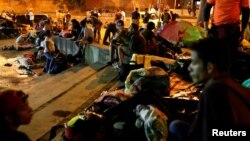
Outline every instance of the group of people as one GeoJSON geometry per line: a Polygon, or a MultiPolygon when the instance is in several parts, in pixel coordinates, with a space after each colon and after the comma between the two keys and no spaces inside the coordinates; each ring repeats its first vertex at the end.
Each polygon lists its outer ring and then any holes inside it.
{"type": "Polygon", "coordinates": [[[11,20],[15,21],[16,19],[16,14],[13,9],[12,11],[11,9],[11,12],[3,10],[0,15],[1,17],[11,20]]]}
{"type": "MultiPolygon", "coordinates": [[[[122,17],[115,16],[115,23],[114,25],[110,24],[107,28],[104,38],[103,44],[110,45],[110,61],[108,64],[111,64],[115,62],[119,62],[119,65],[126,64],[128,64],[131,58],[133,53],[140,54],[158,55],[159,51],[156,40],[157,33],[156,31],[156,27],[155,23],[150,21],[151,16],[149,12],[148,8],[145,8],[145,12],[143,16],[144,17],[141,17],[141,15],[138,10],[138,8],[135,8],[135,12],[134,10],[131,15],[132,21],[132,22],[128,29],[127,30],[124,26],[124,21],[120,18],[122,17]],[[111,34],[108,32],[112,32],[113,36],[111,40],[110,44],[109,43],[104,40],[106,40],[108,35],[106,34],[111,34]],[[140,26],[140,18],[142,18],[142,25],[140,29],[140,26]]],[[[169,13],[168,9],[167,8],[163,14],[162,14],[161,18],[164,24],[161,26],[163,27],[167,24],[173,21],[175,21],[175,17],[173,13],[169,13]]]]}
{"type": "MultiPolygon", "coordinates": [[[[248,0],[232,0],[228,1],[214,0],[207,0],[204,10],[204,27],[208,34],[208,38],[197,41],[191,47],[192,52],[191,55],[192,60],[188,68],[193,83],[198,84],[203,84],[204,87],[199,99],[198,110],[195,118],[192,124],[179,120],[173,120],[169,125],[169,141],[209,141],[216,140],[216,136],[235,136],[234,131],[241,131],[245,133],[239,140],[247,140],[249,136],[247,130],[250,126],[250,114],[249,110],[250,100],[250,89],[242,86],[231,77],[230,73],[237,57],[236,51],[249,19],[249,4],[248,0]],[[214,5],[213,23],[210,29],[208,23],[210,15],[210,9],[214,5]],[[219,131],[224,131],[218,134],[214,133],[215,129],[219,131]],[[240,23],[240,16],[242,13],[241,24],[240,23]],[[233,130],[233,134],[229,133],[233,130]]],[[[0,90],[0,138],[4,141],[29,141],[28,137],[24,134],[16,130],[19,126],[30,122],[32,115],[32,110],[29,106],[27,100],[27,95],[21,91],[2,88],[0,90]]],[[[132,53],[145,53],[146,41],[143,35],[155,28],[150,21],[147,25],[147,31],[140,33],[136,18],[127,31],[124,28],[124,21],[120,20],[116,21],[116,26],[117,30],[111,42],[111,61],[113,61],[114,49],[118,50],[119,61],[122,61],[125,56],[131,56],[132,53]]],[[[46,32],[48,37],[50,37],[50,32],[46,32]]],[[[51,46],[48,40],[47,46],[51,46]]]]}
{"type": "Polygon", "coordinates": [[[59,10],[56,11],[57,25],[62,29],[68,29],[69,28],[69,24],[71,19],[71,15],[69,11],[64,11],[66,12],[59,10]]]}

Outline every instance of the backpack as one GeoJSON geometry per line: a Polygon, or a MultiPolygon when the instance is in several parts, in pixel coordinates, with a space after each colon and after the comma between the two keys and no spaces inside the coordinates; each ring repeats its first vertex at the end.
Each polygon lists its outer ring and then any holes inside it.
{"type": "Polygon", "coordinates": [[[67,122],[63,125],[57,125],[51,128],[49,140],[53,140],[56,135],[56,131],[61,128],[63,128],[62,139],[62,141],[91,141],[100,140],[97,138],[101,138],[101,134],[98,134],[100,130],[99,130],[102,124],[101,123],[101,116],[91,113],[83,112],[84,113],[79,113],[78,115],[73,117],[67,122]]]}
{"type": "Polygon", "coordinates": [[[52,66],[51,72],[52,74],[56,74],[61,72],[65,70],[66,68],[67,70],[67,59],[65,55],[61,53],[58,53],[55,58],[55,62],[53,68],[52,66]]]}

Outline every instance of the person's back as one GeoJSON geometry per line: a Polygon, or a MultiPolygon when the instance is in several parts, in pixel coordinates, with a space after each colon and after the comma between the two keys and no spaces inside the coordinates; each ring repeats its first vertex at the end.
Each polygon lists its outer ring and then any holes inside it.
{"type": "Polygon", "coordinates": [[[129,45],[130,49],[134,52],[133,53],[141,54],[145,54],[146,41],[139,31],[138,31],[134,32],[134,33],[130,35],[130,41],[129,45]]]}
{"type": "MultiPolygon", "coordinates": [[[[214,8],[213,19],[213,24],[217,25],[228,24],[233,24],[239,22],[240,18],[241,5],[243,5],[242,0],[226,0],[228,1],[220,0],[208,0],[209,3],[214,4],[214,8]]],[[[248,4],[244,4],[247,5],[248,7],[248,4]]]]}
{"type": "Polygon", "coordinates": [[[170,19],[170,15],[167,10],[165,10],[163,16],[162,14],[162,19],[163,23],[168,23],[171,18],[170,19]]]}
{"type": "Polygon", "coordinates": [[[138,8],[136,8],[135,11],[132,12],[132,23],[139,25],[140,13],[138,12],[138,8]]]}
{"type": "Polygon", "coordinates": [[[143,20],[143,23],[148,23],[150,18],[150,15],[148,11],[148,8],[145,8],[145,12],[143,20]]]}
{"type": "Polygon", "coordinates": [[[157,49],[156,41],[155,40],[155,36],[152,30],[146,29],[145,29],[141,31],[142,36],[144,37],[146,42],[146,46],[145,53],[148,54],[156,55],[158,50],[157,49]]]}

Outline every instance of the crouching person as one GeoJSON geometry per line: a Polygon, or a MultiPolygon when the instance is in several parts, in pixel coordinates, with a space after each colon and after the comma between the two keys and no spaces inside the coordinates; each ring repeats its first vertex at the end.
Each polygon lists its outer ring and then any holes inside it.
{"type": "Polygon", "coordinates": [[[53,35],[51,31],[49,30],[47,30],[46,33],[45,41],[44,54],[46,58],[46,63],[44,69],[43,73],[44,72],[51,73],[53,67],[55,62],[55,60],[53,56],[53,55],[55,52],[55,45],[53,40],[52,39],[52,35],[53,35]]]}
{"type": "Polygon", "coordinates": [[[20,125],[24,125],[29,124],[32,118],[32,110],[29,105],[27,100],[28,96],[23,92],[19,90],[10,89],[6,88],[2,88],[0,87],[0,136],[0,140],[3,141],[30,141],[30,140],[27,136],[27,135],[17,130],[20,125]]]}

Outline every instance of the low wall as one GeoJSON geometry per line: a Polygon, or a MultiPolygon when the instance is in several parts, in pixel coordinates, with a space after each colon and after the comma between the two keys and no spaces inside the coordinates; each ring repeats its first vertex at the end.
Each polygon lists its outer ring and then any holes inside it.
{"type": "MultiPolygon", "coordinates": [[[[106,65],[109,60],[109,47],[107,46],[95,43],[91,44],[90,44],[85,47],[85,63],[90,64],[96,64],[94,63],[102,64],[106,65]]],[[[79,47],[77,46],[75,41],[65,38],[57,37],[59,36],[55,36],[54,35],[53,40],[57,46],[58,49],[62,52],[68,55],[69,54],[73,55],[73,56],[77,54],[79,50],[79,47]]]]}
{"type": "Polygon", "coordinates": [[[85,63],[90,64],[96,64],[94,63],[102,64],[106,65],[109,60],[110,56],[109,58],[109,48],[107,47],[101,47],[100,45],[96,44],[89,44],[91,45],[87,45],[87,47],[85,49],[85,63]]]}

